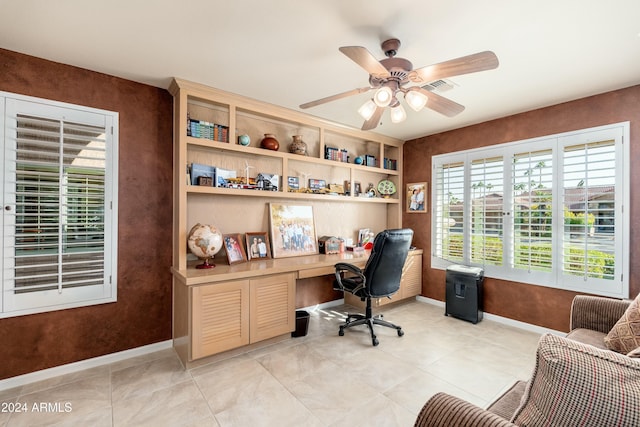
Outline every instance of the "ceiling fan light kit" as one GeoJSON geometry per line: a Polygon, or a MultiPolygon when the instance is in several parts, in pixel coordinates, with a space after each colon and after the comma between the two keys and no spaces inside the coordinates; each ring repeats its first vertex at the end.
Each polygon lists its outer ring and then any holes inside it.
{"type": "Polygon", "coordinates": [[[348,46],[338,48],[341,52],[355,62],[369,73],[369,87],[355,89],[299,105],[304,109],[375,89],[373,97],[367,100],[357,111],[365,120],[361,130],[369,130],[378,126],[380,119],[385,108],[390,107],[391,123],[400,123],[406,119],[406,112],[398,100],[398,94],[402,93],[406,103],[417,112],[426,107],[451,118],[465,110],[463,106],[422,87],[431,82],[449,77],[498,68],[499,63],[495,54],[490,51],[481,52],[424,67],[414,70],[411,62],[406,59],[395,57],[401,44],[398,39],[390,39],[383,42],[381,46],[387,58],[378,61],[366,48],[359,46],[348,46]]]}
{"type": "Polygon", "coordinates": [[[376,91],[374,95],[373,99],[376,105],[380,107],[385,107],[389,106],[394,96],[394,92],[387,84],[376,91]]]}
{"type": "Polygon", "coordinates": [[[362,105],[358,110],[358,113],[366,120],[370,120],[375,112],[377,108],[377,106],[372,99],[370,99],[362,105]]]}
{"type": "Polygon", "coordinates": [[[428,99],[425,95],[411,87],[405,94],[404,98],[407,103],[414,111],[418,112],[426,106],[428,99]]]}
{"type": "Polygon", "coordinates": [[[398,102],[399,103],[395,106],[391,108],[390,115],[392,123],[398,123],[402,122],[407,119],[406,118],[406,113],[404,109],[400,103],[398,102]]]}

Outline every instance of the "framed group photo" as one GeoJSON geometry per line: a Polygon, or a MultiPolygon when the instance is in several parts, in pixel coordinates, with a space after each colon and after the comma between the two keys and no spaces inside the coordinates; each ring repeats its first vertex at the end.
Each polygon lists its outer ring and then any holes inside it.
{"type": "Polygon", "coordinates": [[[427,213],[427,202],[426,198],[427,186],[427,182],[420,182],[418,183],[410,183],[406,184],[406,212],[411,213],[427,213]]]}
{"type": "Polygon", "coordinates": [[[264,232],[250,232],[245,234],[247,251],[247,256],[249,260],[266,259],[271,259],[271,254],[268,234],[265,230],[264,232]]]}
{"type": "Polygon", "coordinates": [[[269,203],[270,232],[274,258],[291,257],[305,255],[317,254],[318,252],[315,224],[312,206],[289,205],[274,203],[269,203]]]}
{"type": "Polygon", "coordinates": [[[248,261],[243,247],[242,242],[241,234],[227,234],[223,235],[223,239],[228,259],[230,265],[235,263],[248,261]]]}

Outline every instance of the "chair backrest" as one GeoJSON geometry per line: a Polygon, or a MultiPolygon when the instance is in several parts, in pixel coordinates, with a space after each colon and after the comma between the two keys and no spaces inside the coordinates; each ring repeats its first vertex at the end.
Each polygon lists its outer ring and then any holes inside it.
{"type": "Polygon", "coordinates": [[[413,234],[413,230],[409,229],[395,229],[382,231],[376,235],[370,256],[364,270],[368,292],[373,297],[382,297],[391,295],[397,292],[399,289],[402,271],[412,240],[413,234]]]}

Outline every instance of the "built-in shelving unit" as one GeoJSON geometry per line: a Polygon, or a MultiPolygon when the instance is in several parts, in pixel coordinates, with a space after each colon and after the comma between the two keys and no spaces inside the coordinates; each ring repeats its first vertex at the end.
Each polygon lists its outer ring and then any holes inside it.
{"type": "Polygon", "coordinates": [[[219,266],[208,270],[196,270],[190,261],[187,246],[188,232],[195,223],[214,224],[225,234],[268,231],[267,203],[305,204],[313,206],[317,236],[357,237],[358,228],[370,228],[377,232],[385,228],[398,228],[401,224],[401,193],[387,197],[359,197],[354,190],[343,196],[337,190],[329,194],[289,191],[288,177],[297,177],[301,188],[307,187],[308,179],[323,180],[328,185],[365,191],[371,183],[375,188],[381,180],[391,180],[399,191],[402,187],[402,141],[338,125],[301,113],[175,78],[169,89],[174,98],[174,213],[173,236],[173,346],[186,367],[214,354],[282,338],[294,329],[296,280],[331,274],[335,263],[346,260],[364,266],[365,258],[354,258],[353,253],[334,255],[311,255],[294,258],[260,260],[229,265],[223,252],[212,261],[219,266]],[[220,186],[203,181],[197,186],[189,175],[194,162],[203,170],[218,168],[224,173],[246,178],[259,174],[279,175],[277,188],[269,181],[271,191],[220,186]],[[291,154],[287,148],[294,135],[300,135],[307,146],[307,155],[291,154]],[[260,148],[260,143],[265,134],[274,134],[281,145],[277,151],[260,148]],[[347,162],[325,159],[327,147],[339,148],[351,161],[347,162]],[[356,156],[377,164],[367,166],[353,163],[356,156]],[[237,144],[239,135],[249,135],[249,146],[237,144]],[[396,165],[395,169],[383,166],[396,165]]]}
{"type": "MultiPolygon", "coordinates": [[[[187,269],[187,233],[195,222],[212,222],[225,232],[257,231],[250,227],[261,229],[266,225],[262,219],[256,225],[246,218],[242,221],[235,215],[221,216],[218,209],[253,211],[262,216],[264,204],[276,200],[302,202],[312,204],[331,202],[342,203],[335,208],[343,210],[346,202],[351,212],[347,217],[366,218],[368,210],[374,227],[381,228],[399,227],[401,219],[401,193],[388,197],[363,197],[351,191],[346,195],[293,192],[288,188],[287,177],[297,177],[301,188],[307,187],[308,179],[319,179],[351,189],[359,187],[363,193],[371,183],[376,188],[379,181],[387,179],[393,182],[399,191],[402,187],[402,141],[373,133],[362,131],[326,121],[301,113],[176,78],[169,89],[174,97],[175,130],[174,165],[175,198],[174,217],[174,271],[187,269]],[[274,174],[280,177],[277,191],[265,191],[192,185],[186,176],[192,163],[217,167],[235,172],[238,177],[254,177],[259,173],[274,174]],[[188,135],[188,118],[224,128],[228,143],[188,135]],[[324,159],[326,146],[347,150],[350,163],[324,159]],[[289,153],[287,148],[294,135],[300,135],[307,146],[307,156],[289,153]],[[274,134],[280,144],[278,152],[259,147],[264,134],[274,134]],[[355,157],[373,156],[378,162],[378,166],[367,166],[353,163],[355,157]],[[251,141],[249,147],[238,144],[238,135],[248,135],[251,141]],[[396,169],[384,169],[385,159],[393,159],[396,169]],[[215,220],[207,221],[211,212],[216,212],[215,220]],[[207,212],[206,205],[211,206],[212,211],[207,212]]],[[[359,227],[368,226],[358,219],[358,223],[334,222],[335,229],[326,230],[333,235],[355,232],[359,227]]],[[[316,213],[318,233],[322,234],[328,214],[323,212],[331,209],[323,206],[320,214],[316,213]]]]}

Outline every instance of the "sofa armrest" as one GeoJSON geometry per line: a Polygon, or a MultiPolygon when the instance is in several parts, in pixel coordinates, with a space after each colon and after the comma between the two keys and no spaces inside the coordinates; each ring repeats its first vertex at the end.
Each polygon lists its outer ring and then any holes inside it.
{"type": "Polygon", "coordinates": [[[441,392],[436,394],[427,401],[418,415],[414,427],[475,427],[479,426],[488,427],[510,427],[515,425],[497,415],[461,399],[441,392]]]}
{"type": "Polygon", "coordinates": [[[631,302],[630,300],[619,300],[610,298],[584,295],[577,295],[574,299],[572,304],[570,320],[570,330],[581,328],[593,330],[607,334],[622,316],[631,302]]]}

